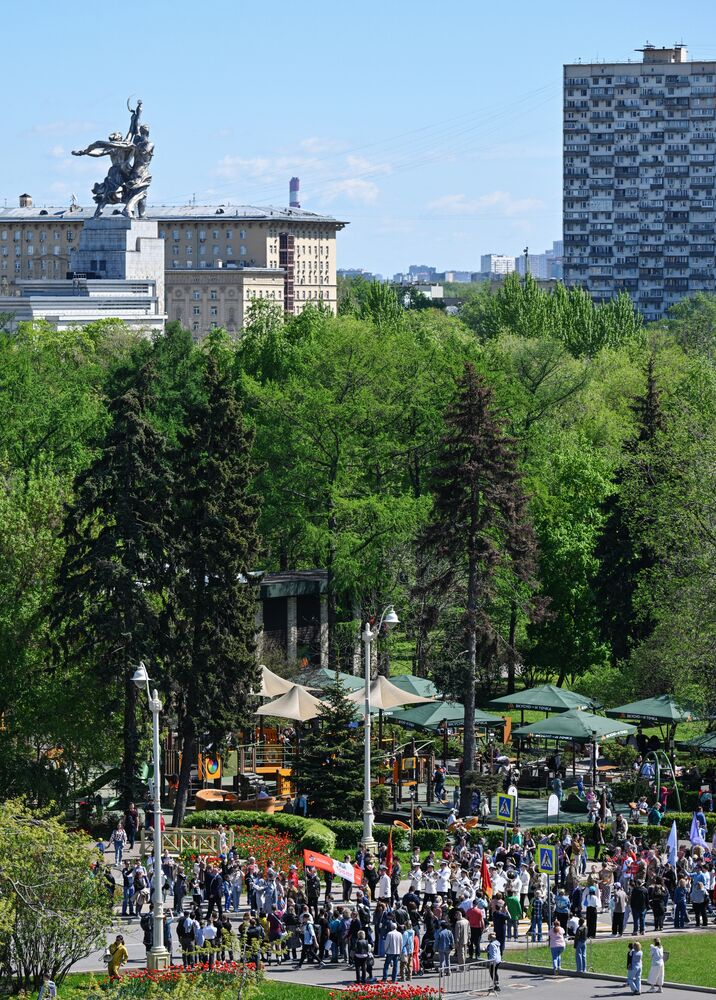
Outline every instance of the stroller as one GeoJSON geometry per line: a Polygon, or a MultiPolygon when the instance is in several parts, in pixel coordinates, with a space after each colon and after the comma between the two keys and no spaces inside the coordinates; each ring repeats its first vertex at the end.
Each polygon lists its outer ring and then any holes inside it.
{"type": "Polygon", "coordinates": [[[424,937],[421,943],[421,973],[432,972],[435,968],[434,938],[430,937],[424,937]]]}

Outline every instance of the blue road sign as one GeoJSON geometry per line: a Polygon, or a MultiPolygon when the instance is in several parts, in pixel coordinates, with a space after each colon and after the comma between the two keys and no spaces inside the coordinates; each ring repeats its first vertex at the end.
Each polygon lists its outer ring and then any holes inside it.
{"type": "Polygon", "coordinates": [[[497,797],[497,816],[500,821],[506,824],[510,823],[514,823],[515,817],[515,796],[508,794],[499,794],[497,797]]]}
{"type": "Polygon", "coordinates": [[[537,852],[536,867],[543,873],[554,876],[557,872],[557,852],[555,846],[547,845],[537,845],[537,852]]]}

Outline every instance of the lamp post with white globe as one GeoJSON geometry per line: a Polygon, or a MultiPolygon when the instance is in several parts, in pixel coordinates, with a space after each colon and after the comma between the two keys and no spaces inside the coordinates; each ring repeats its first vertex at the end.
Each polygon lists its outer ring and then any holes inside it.
{"type": "Polygon", "coordinates": [[[147,956],[147,967],[150,971],[168,969],[170,962],[170,955],[164,945],[164,915],[162,881],[162,828],[161,793],[161,770],[159,716],[162,710],[162,705],[156,689],[150,693],[148,672],[144,663],[140,662],[132,678],[139,689],[146,688],[149,705],[152,714],[153,730],[154,817],[153,830],[154,852],[153,895],[153,945],[147,956]]]}
{"type": "Polygon", "coordinates": [[[371,654],[372,642],[379,635],[383,625],[399,624],[399,619],[392,604],[384,609],[376,629],[372,631],[370,621],[366,622],[364,629],[361,636],[364,646],[364,693],[365,697],[364,718],[364,795],[363,818],[363,832],[361,840],[361,846],[364,851],[370,851],[375,857],[377,845],[373,837],[374,814],[371,791],[371,701],[370,697],[371,675],[371,654]]]}

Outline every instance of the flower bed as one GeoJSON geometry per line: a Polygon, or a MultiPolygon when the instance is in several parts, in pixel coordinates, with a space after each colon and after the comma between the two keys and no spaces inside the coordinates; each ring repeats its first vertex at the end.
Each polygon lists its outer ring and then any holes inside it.
{"type": "MultiPolygon", "coordinates": [[[[254,824],[235,826],[234,849],[238,857],[245,860],[249,857],[255,857],[258,864],[262,868],[270,863],[278,870],[287,871],[290,864],[299,865],[303,857],[302,850],[297,839],[288,832],[276,830],[254,824]]],[[[182,852],[181,860],[185,873],[190,874],[193,864],[201,857],[215,866],[220,863],[220,859],[214,855],[203,855],[191,848],[182,852]]]]}
{"type": "Polygon", "coordinates": [[[333,990],[329,992],[329,1000],[345,1000],[347,995],[353,1000],[413,1000],[413,998],[428,998],[428,1000],[438,1000],[439,992],[437,988],[432,986],[421,986],[410,983],[390,982],[375,982],[377,983],[351,985],[347,989],[339,991],[333,990]]]}
{"type": "Polygon", "coordinates": [[[206,963],[186,969],[176,964],[163,971],[133,970],[123,974],[118,984],[101,983],[102,988],[112,986],[112,995],[120,1000],[144,1000],[148,997],[167,994],[185,997],[200,997],[218,1000],[236,996],[241,979],[246,987],[252,988],[262,978],[254,963],[215,962],[211,969],[206,963]]]}

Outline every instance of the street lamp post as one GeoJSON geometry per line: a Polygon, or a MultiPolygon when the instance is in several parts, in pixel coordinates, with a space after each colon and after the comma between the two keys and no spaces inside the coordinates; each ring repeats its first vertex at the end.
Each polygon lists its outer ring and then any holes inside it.
{"type": "Polygon", "coordinates": [[[152,713],[153,729],[154,821],[154,835],[153,918],[153,945],[147,956],[147,969],[152,970],[163,970],[168,968],[170,963],[170,955],[164,945],[164,913],[162,883],[162,836],[161,787],[159,717],[162,707],[156,688],[150,693],[148,674],[144,663],[140,662],[132,679],[139,689],[146,687],[149,706],[152,713]]]}
{"type": "Polygon", "coordinates": [[[371,656],[372,641],[379,635],[383,624],[389,625],[398,623],[399,619],[392,605],[388,605],[383,612],[376,630],[371,630],[370,620],[367,622],[361,636],[364,646],[364,693],[365,697],[364,718],[364,792],[362,849],[375,855],[377,846],[373,836],[374,815],[371,791],[371,716],[370,712],[371,656]]]}

